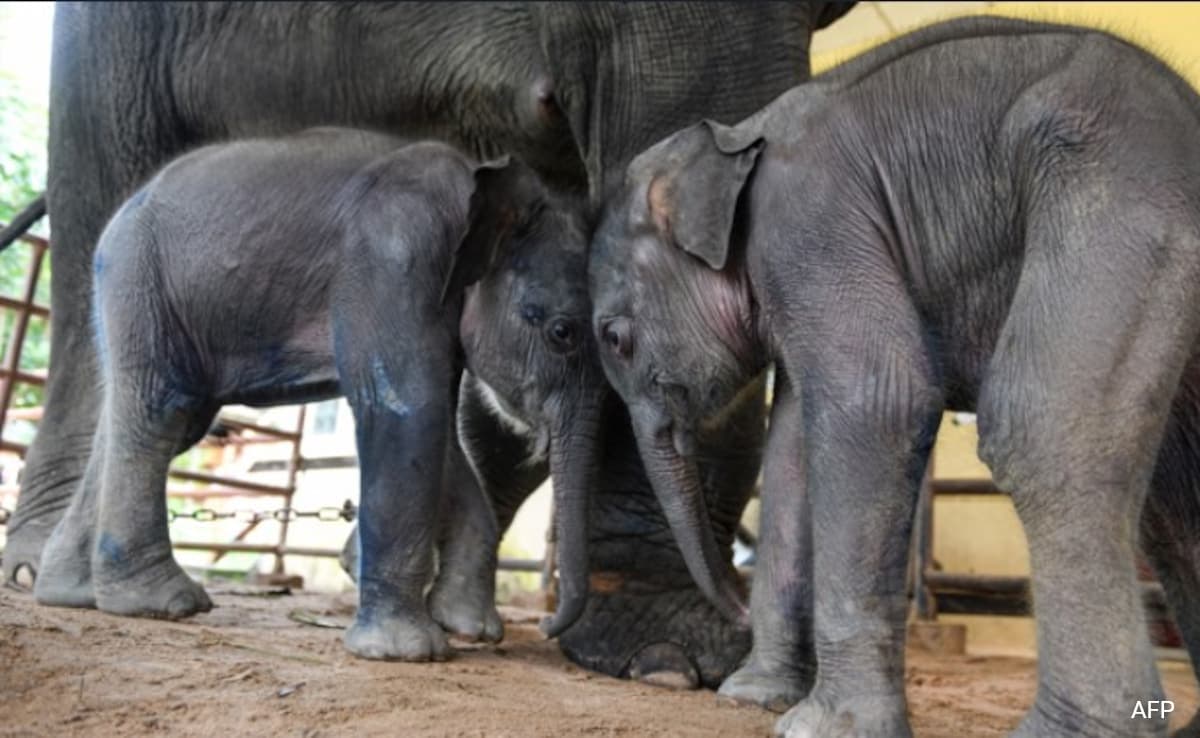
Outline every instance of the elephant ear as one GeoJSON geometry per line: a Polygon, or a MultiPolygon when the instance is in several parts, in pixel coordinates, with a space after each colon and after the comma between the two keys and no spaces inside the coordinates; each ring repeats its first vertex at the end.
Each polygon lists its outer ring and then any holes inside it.
{"type": "Polygon", "coordinates": [[[481,164],[474,170],[474,188],[470,197],[465,230],[454,251],[441,296],[441,302],[444,306],[451,297],[461,294],[467,287],[479,281],[496,263],[502,242],[510,236],[519,218],[518,209],[513,196],[513,184],[516,176],[515,165],[508,155],[481,164]]]}
{"type": "Polygon", "coordinates": [[[667,142],[663,157],[674,164],[670,170],[654,177],[647,188],[647,205],[650,216],[663,239],[703,261],[714,270],[723,270],[727,262],[738,201],[765,143],[761,136],[751,136],[742,131],[705,120],[677,134],[675,143],[667,142]]]}

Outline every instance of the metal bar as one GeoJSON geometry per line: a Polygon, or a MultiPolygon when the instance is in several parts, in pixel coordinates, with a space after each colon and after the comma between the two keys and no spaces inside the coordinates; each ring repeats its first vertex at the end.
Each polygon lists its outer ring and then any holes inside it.
{"type": "Polygon", "coordinates": [[[0,251],[6,249],[15,241],[24,236],[28,236],[27,231],[38,221],[46,215],[47,209],[44,192],[18,213],[15,218],[0,231],[0,251]]]}
{"type": "Polygon", "coordinates": [[[1006,493],[998,489],[990,479],[935,479],[932,483],[934,494],[985,495],[998,495],[1006,493]]]}
{"type": "MultiPolygon", "coordinates": [[[[24,286],[22,304],[17,314],[12,337],[6,350],[3,365],[6,372],[0,384],[0,436],[2,436],[8,410],[15,384],[19,381],[19,365],[30,316],[30,307],[33,303],[46,245],[34,244],[32,258],[24,286]]],[[[44,214],[44,200],[41,210],[44,214]]]]}
{"type": "MultiPolygon", "coordinates": [[[[358,460],[356,456],[310,457],[302,458],[300,464],[300,470],[304,471],[334,469],[349,469],[358,467],[358,460]]],[[[284,471],[287,467],[287,460],[262,460],[254,462],[249,469],[251,473],[271,471],[284,471]]]]}
{"type": "MultiPolygon", "coordinates": [[[[306,405],[301,404],[299,408],[296,427],[292,440],[292,452],[288,462],[286,489],[285,506],[290,509],[295,492],[296,478],[300,460],[300,442],[306,415],[306,405]]],[[[280,552],[276,556],[274,568],[276,574],[282,574],[284,570],[284,554],[282,553],[286,546],[289,527],[289,521],[285,518],[281,523],[279,541],[280,552]]]]}
{"type": "MultiPolygon", "coordinates": [[[[226,553],[234,552],[263,553],[282,555],[304,556],[338,558],[342,553],[340,549],[328,549],[304,547],[278,546],[273,544],[239,543],[213,543],[190,541],[173,542],[173,547],[182,550],[212,551],[226,553]]],[[[544,565],[544,560],[518,559],[499,559],[498,569],[510,571],[540,572],[544,565]]]]}
{"type": "Polygon", "coordinates": [[[918,619],[927,621],[936,619],[937,602],[929,586],[926,573],[932,569],[933,555],[933,518],[934,492],[933,485],[934,453],[931,449],[929,454],[927,464],[918,495],[918,511],[915,517],[914,554],[910,561],[912,574],[913,594],[918,619]]]}
{"type": "Polygon", "coordinates": [[[502,559],[498,560],[498,568],[502,570],[532,572],[539,572],[543,571],[545,564],[544,560],[520,559],[502,559]]]}
{"type": "MultiPolygon", "coordinates": [[[[233,542],[243,542],[246,536],[258,527],[260,521],[257,519],[250,522],[234,537],[233,542]]],[[[215,551],[211,560],[210,565],[214,565],[228,552],[215,551]]]]}
{"type": "Polygon", "coordinates": [[[956,614],[1004,616],[1027,616],[1031,614],[1027,599],[1010,596],[980,594],[976,593],[947,592],[937,594],[938,613],[943,615],[956,614]]]}
{"type": "Polygon", "coordinates": [[[931,571],[927,570],[924,575],[926,580],[931,588],[942,591],[949,590],[960,590],[1001,595],[1015,595],[1028,593],[1029,577],[980,575],[931,571]]]}
{"type": "Polygon", "coordinates": [[[219,416],[216,423],[234,430],[247,431],[262,435],[270,436],[282,440],[296,440],[301,436],[298,432],[279,429],[233,418],[219,416]]]}
{"type": "MultiPolygon", "coordinates": [[[[1029,579],[1024,577],[1000,577],[930,572],[926,576],[937,593],[938,611],[943,614],[960,614],[1021,616],[1031,614],[1031,598],[1029,594],[1029,579]]],[[[1146,608],[1165,613],[1166,601],[1162,585],[1156,582],[1140,582],[1143,603],[1146,608]]]]}
{"type": "Polygon", "coordinates": [[[1169,661],[1190,662],[1190,656],[1188,651],[1184,648],[1160,647],[1154,647],[1155,661],[1169,661]]]}
{"type": "Polygon", "coordinates": [[[176,469],[171,469],[168,474],[174,478],[257,492],[263,494],[271,494],[285,496],[290,495],[290,490],[284,487],[253,482],[188,470],[176,469]]]}
{"type": "Polygon", "coordinates": [[[20,301],[12,298],[0,295],[0,308],[6,308],[16,310],[20,310],[28,307],[30,313],[42,317],[49,317],[49,308],[45,306],[37,304],[26,305],[20,301]]]}
{"type": "Polygon", "coordinates": [[[168,497],[183,499],[210,499],[233,498],[275,496],[279,493],[237,489],[225,487],[214,486],[206,488],[190,488],[168,487],[166,493],[168,497]]]}
{"type": "Polygon", "coordinates": [[[49,249],[50,244],[47,239],[29,233],[25,233],[18,238],[20,240],[33,246],[44,249],[49,249]]]}
{"type": "Polygon", "coordinates": [[[7,417],[10,419],[18,420],[39,421],[43,416],[44,412],[44,408],[40,406],[35,407],[19,408],[10,408],[7,417]]]}
{"type": "Polygon", "coordinates": [[[24,383],[40,386],[46,383],[46,374],[26,372],[19,370],[13,371],[6,368],[0,367],[0,379],[6,380],[10,378],[14,380],[13,384],[24,383]]]}
{"type": "MultiPolygon", "coordinates": [[[[220,436],[208,435],[205,440],[213,446],[244,446],[274,444],[279,444],[289,442],[287,439],[283,439],[263,436],[231,434],[227,436],[220,436]]],[[[275,471],[282,471],[286,469],[286,461],[281,461],[275,471]]],[[[258,467],[257,463],[249,470],[251,473],[264,470],[258,467]]]]}
{"type": "Polygon", "coordinates": [[[300,547],[282,547],[276,544],[261,544],[240,542],[236,543],[215,543],[191,541],[181,541],[172,543],[174,548],[182,550],[196,550],[226,553],[235,552],[263,553],[279,555],[289,554],[294,555],[337,558],[340,554],[341,550],[300,547]]]}

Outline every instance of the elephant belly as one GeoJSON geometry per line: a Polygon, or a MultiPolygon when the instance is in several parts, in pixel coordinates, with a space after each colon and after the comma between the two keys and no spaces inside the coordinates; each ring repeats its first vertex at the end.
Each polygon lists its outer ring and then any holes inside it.
{"type": "Polygon", "coordinates": [[[286,340],[265,336],[250,346],[242,346],[225,360],[214,399],[220,404],[241,404],[258,407],[318,401],[342,396],[327,320],[319,320],[290,330],[286,340]]]}

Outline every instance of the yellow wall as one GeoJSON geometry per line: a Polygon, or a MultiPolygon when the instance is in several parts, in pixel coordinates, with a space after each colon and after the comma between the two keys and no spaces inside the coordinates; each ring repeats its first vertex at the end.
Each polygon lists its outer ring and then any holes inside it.
{"type": "MultiPolygon", "coordinates": [[[[989,14],[1100,27],[1153,51],[1195,86],[1200,87],[1200,48],[1196,39],[1200,23],[1200,3],[1135,2],[1021,3],[997,3],[985,8],[946,13],[938,3],[884,3],[872,7],[877,14],[888,14],[894,6],[903,6],[906,13],[924,15],[920,25],[968,14],[989,14]]],[[[946,571],[1002,575],[1028,575],[1029,563],[1023,532],[1008,497],[939,496],[934,509],[934,556],[946,571]]],[[[942,621],[966,623],[968,630],[968,649],[975,652],[1033,653],[1036,633],[1031,618],[944,616],[942,621]]],[[[975,456],[977,438],[974,424],[953,425],[948,414],[943,422],[935,451],[935,475],[939,477],[988,477],[987,469],[975,456]]],[[[813,71],[822,71],[892,37],[887,35],[863,40],[813,56],[813,71]]],[[[898,33],[910,32],[916,25],[897,28],[898,33]]]]}
{"type": "MultiPolygon", "coordinates": [[[[985,14],[1075,24],[1101,28],[1126,38],[1149,49],[1171,64],[1195,86],[1200,86],[1200,67],[1197,49],[1196,32],[1200,25],[1200,2],[1000,2],[976,11],[938,12],[943,3],[920,3],[930,9],[922,23],[896,29],[898,33],[905,33],[930,22],[968,15],[985,14]]],[[[814,72],[819,72],[893,37],[884,35],[815,55],[812,62],[814,72]]],[[[915,5],[915,3],[885,3],[879,3],[883,8],[893,5],[915,5]]]]}

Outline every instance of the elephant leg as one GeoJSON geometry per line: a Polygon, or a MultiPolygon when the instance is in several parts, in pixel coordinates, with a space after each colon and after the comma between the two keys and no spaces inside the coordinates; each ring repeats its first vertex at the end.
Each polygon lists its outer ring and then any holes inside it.
{"type": "MultiPolygon", "coordinates": [[[[92,245],[99,236],[107,214],[89,203],[100,195],[77,196],[82,202],[66,202],[51,188],[49,200],[54,219],[54,250],[52,280],[51,357],[42,418],[26,457],[20,480],[20,492],[12,519],[8,523],[3,554],[3,579],[11,584],[20,581],[17,575],[22,569],[36,577],[43,548],[82,482],[92,449],[100,403],[99,381],[90,319],[91,269],[92,245]]],[[[107,193],[109,189],[97,189],[95,193],[107,193]]]]}
{"type": "MultiPolygon", "coordinates": [[[[34,589],[38,603],[54,606],[96,608],[95,594],[92,581],[93,553],[107,447],[104,425],[100,425],[84,477],[65,514],[56,527],[43,552],[34,589]]],[[[187,434],[172,455],[185,451],[204,437],[215,413],[213,409],[200,409],[185,424],[187,434]]]]}
{"type": "Polygon", "coordinates": [[[549,469],[547,460],[535,454],[530,439],[517,433],[497,415],[484,398],[477,379],[468,371],[462,375],[459,396],[457,422],[457,435],[463,451],[475,474],[494,513],[499,537],[506,531],[523,503],[547,478],[549,469]]]}
{"type": "Polygon", "coordinates": [[[354,620],[344,636],[344,645],[350,652],[367,659],[417,661],[444,660],[450,651],[443,629],[431,618],[426,601],[426,589],[433,579],[435,545],[444,472],[449,461],[449,444],[453,443],[454,388],[462,371],[455,366],[458,338],[437,297],[426,293],[431,281],[417,270],[430,268],[429,263],[398,245],[424,241],[417,233],[396,239],[388,222],[386,235],[360,239],[346,254],[345,271],[335,276],[332,297],[332,332],[338,378],[354,415],[360,472],[360,501],[357,525],[358,553],[358,606],[354,620]]]}
{"type": "MultiPolygon", "coordinates": [[[[101,405],[100,377],[92,321],[93,255],[102,230],[118,206],[156,168],[188,144],[180,137],[186,135],[165,95],[154,95],[143,54],[108,54],[95,40],[112,36],[77,17],[81,10],[63,5],[55,30],[52,76],[47,208],[53,223],[53,269],[51,275],[51,358],[45,393],[43,415],[25,459],[16,509],[7,527],[3,561],[3,577],[11,583],[20,569],[35,571],[44,546],[80,484],[89,461],[101,405]],[[139,80],[138,84],[79,84],[80,80],[139,80]]],[[[121,13],[113,14],[113,25],[122,30],[135,26],[121,13]]]]}
{"type": "MultiPolygon", "coordinates": [[[[492,414],[480,397],[469,372],[464,372],[459,393],[456,441],[449,449],[439,516],[438,552],[439,568],[428,600],[432,616],[445,630],[465,638],[496,642],[503,638],[503,625],[495,606],[495,578],[500,538],[520,506],[547,477],[547,462],[530,458],[528,442],[515,434],[492,414]]],[[[358,527],[350,533],[339,560],[343,569],[357,582],[359,554],[358,527]]]]}
{"type": "Polygon", "coordinates": [[[195,437],[195,429],[207,427],[214,413],[203,403],[185,400],[163,389],[168,383],[161,378],[147,377],[141,368],[136,371],[113,371],[108,379],[101,422],[105,431],[100,474],[100,490],[95,543],[92,553],[92,574],[97,608],[110,613],[176,619],[211,610],[212,604],[202,587],[187,576],[174,559],[168,529],[165,488],[170,460],[195,437]]]}
{"type": "Polygon", "coordinates": [[[432,619],[426,607],[425,588],[432,578],[437,516],[450,431],[449,383],[429,376],[410,376],[376,357],[370,361],[371,381],[364,381],[357,368],[339,368],[355,415],[361,482],[361,500],[357,532],[359,544],[359,604],[354,621],[344,637],[347,649],[363,658],[414,661],[443,660],[450,652],[442,629],[432,619]]]}
{"type": "MultiPolygon", "coordinates": [[[[837,286],[814,286],[810,309],[798,315],[786,333],[826,339],[800,339],[782,349],[785,373],[800,386],[804,468],[803,489],[762,489],[762,499],[787,499],[781,514],[794,521],[804,520],[805,491],[811,516],[813,639],[818,668],[813,689],[776,723],[776,731],[791,738],[833,735],[848,738],[899,738],[910,735],[904,680],[904,642],[907,607],[906,577],[911,533],[918,493],[943,406],[920,320],[906,293],[895,280],[878,279],[869,304],[848,304],[837,286]]],[[[775,433],[788,431],[791,424],[776,424],[774,414],[768,444],[776,444],[775,433]]],[[[806,567],[803,559],[793,561],[789,574],[803,577],[806,567]]],[[[802,634],[794,634],[792,643],[804,643],[802,634]]]]}
{"type": "Polygon", "coordinates": [[[741,702],[755,703],[781,713],[808,694],[817,671],[812,641],[812,542],[804,483],[802,418],[795,390],[781,371],[776,374],[770,437],[764,464],[764,493],[761,501],[759,546],[751,597],[753,645],[745,664],[722,683],[718,693],[741,702]]]}
{"type": "Polygon", "coordinates": [[[106,440],[99,430],[80,488],[73,496],[65,514],[56,526],[42,553],[34,588],[35,599],[41,604],[52,606],[94,608],[96,604],[92,580],[92,558],[106,446],[106,440]]]}
{"type": "Polygon", "coordinates": [[[1139,700],[1162,700],[1162,689],[1146,627],[1135,562],[1136,533],[1176,394],[1200,325],[1200,263],[1183,255],[1197,253],[1191,230],[1150,209],[1160,207],[1150,199],[1116,211],[1096,208],[1097,198],[1109,194],[1112,180],[1099,170],[1100,185],[1082,189],[1055,185],[1062,198],[1031,214],[1025,263],[978,402],[981,458],[989,464],[1000,488],[1010,490],[1029,543],[1038,636],[1038,685],[1036,701],[1015,736],[1165,735],[1166,720],[1129,718],[1139,700]],[[1154,243],[1126,242],[1143,234],[1154,243]],[[1088,214],[1095,220],[1080,222],[1080,214],[1088,214]]]}
{"type": "Polygon", "coordinates": [[[439,557],[438,573],[429,596],[430,611],[434,619],[447,631],[470,640],[497,642],[503,638],[503,625],[495,605],[495,583],[499,538],[495,516],[459,444],[456,440],[449,444],[447,465],[444,474],[438,545],[439,557]]]}
{"type": "MultiPolygon", "coordinates": [[[[1172,616],[1181,633],[1197,676],[1200,681],[1200,361],[1195,356],[1176,399],[1156,464],[1149,495],[1142,513],[1141,526],[1142,547],[1154,566],[1165,593],[1172,616]]],[[[1176,734],[1176,738],[1200,738],[1200,711],[1176,734]]]]}

